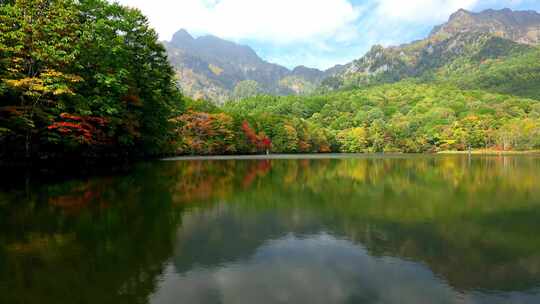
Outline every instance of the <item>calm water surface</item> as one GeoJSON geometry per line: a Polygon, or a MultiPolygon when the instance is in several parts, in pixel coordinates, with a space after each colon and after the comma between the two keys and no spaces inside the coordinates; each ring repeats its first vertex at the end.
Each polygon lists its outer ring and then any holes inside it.
{"type": "Polygon", "coordinates": [[[540,303],[540,158],[532,156],[509,157],[423,156],[375,157],[334,159],[214,160],[163,161],[141,164],[123,176],[100,177],[36,184],[0,190],[0,303],[74,304],[79,303],[235,303],[322,303],[540,303]]]}

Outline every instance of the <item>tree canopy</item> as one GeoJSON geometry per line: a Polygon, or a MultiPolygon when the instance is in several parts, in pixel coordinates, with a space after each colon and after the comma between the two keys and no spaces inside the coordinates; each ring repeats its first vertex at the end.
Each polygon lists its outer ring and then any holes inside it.
{"type": "Polygon", "coordinates": [[[0,8],[0,129],[1,156],[13,158],[24,158],[72,154],[79,156],[130,155],[150,155],[163,152],[170,141],[170,118],[182,108],[182,99],[174,81],[174,73],[167,60],[163,46],[158,42],[156,32],[149,27],[147,19],[137,10],[99,0],[74,1],[70,0],[16,0],[5,2],[0,8]]]}

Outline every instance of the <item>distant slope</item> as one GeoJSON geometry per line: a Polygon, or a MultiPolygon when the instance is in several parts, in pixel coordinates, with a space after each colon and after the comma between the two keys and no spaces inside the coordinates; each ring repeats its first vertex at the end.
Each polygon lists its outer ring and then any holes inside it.
{"type": "MultiPolygon", "coordinates": [[[[272,142],[272,152],[283,153],[312,152],[343,152],[350,153],[373,152],[435,152],[451,150],[485,149],[492,150],[540,150],[540,49],[537,28],[540,24],[540,14],[533,12],[514,12],[510,10],[488,10],[477,14],[460,10],[451,16],[448,22],[435,28],[426,39],[394,47],[375,46],[363,57],[349,64],[328,70],[324,74],[331,75],[310,96],[256,96],[228,102],[222,107],[216,107],[203,101],[190,102],[187,106],[191,114],[183,118],[182,125],[192,126],[191,121],[203,117],[205,121],[222,119],[229,122],[230,134],[240,134],[237,151],[244,151],[242,132],[238,127],[245,122],[272,142]],[[213,116],[205,116],[204,111],[211,111],[213,116]]],[[[314,89],[308,77],[315,80],[321,72],[301,67],[281,76],[282,86],[298,92],[314,89]]],[[[203,129],[182,133],[180,138],[187,138],[187,142],[204,142],[206,134],[211,134],[210,142],[214,142],[215,132],[207,132],[203,129]]],[[[259,84],[253,80],[241,80],[234,91],[248,96],[253,94],[259,84]]],[[[215,146],[184,145],[186,154],[213,154],[215,146]]],[[[223,144],[220,149],[227,151],[229,145],[223,144]]]]}
{"type": "Polygon", "coordinates": [[[464,32],[480,32],[494,34],[492,35],[514,41],[518,43],[534,45],[540,43],[540,14],[534,11],[513,11],[509,9],[495,10],[490,9],[477,13],[470,12],[462,9],[452,15],[447,23],[434,28],[430,36],[437,37],[448,35],[453,35],[464,32]]]}
{"type": "Polygon", "coordinates": [[[426,39],[395,47],[374,46],[365,56],[347,65],[334,76],[324,80],[323,87],[327,89],[351,88],[396,82],[408,78],[416,78],[421,81],[450,82],[468,89],[479,88],[528,97],[538,98],[540,94],[540,58],[538,49],[535,45],[540,41],[540,14],[532,11],[514,11],[506,9],[498,11],[490,10],[476,13],[460,10],[452,15],[447,23],[436,27],[426,39]]]}
{"type": "MultiPolygon", "coordinates": [[[[494,92],[531,98],[540,100],[540,47],[532,47],[530,48],[515,48],[508,52],[504,57],[496,53],[503,48],[484,48],[483,51],[491,51],[495,54],[491,56],[482,52],[477,53],[475,58],[462,58],[451,63],[435,71],[433,75],[424,75],[426,81],[453,84],[463,89],[481,89],[494,92]]],[[[491,43],[508,43],[501,38],[499,41],[491,41],[491,43]]]]}
{"type": "Polygon", "coordinates": [[[528,150],[540,148],[540,104],[538,100],[490,92],[483,90],[463,90],[452,85],[431,83],[422,84],[412,81],[404,80],[399,82],[356,89],[331,92],[323,95],[275,97],[271,96],[261,96],[228,103],[221,109],[237,118],[247,114],[264,127],[264,131],[271,136],[273,142],[280,142],[280,133],[275,130],[281,126],[273,115],[291,120],[290,125],[300,126],[304,123],[308,123],[308,131],[303,131],[299,126],[296,133],[303,134],[309,141],[323,133],[333,152],[434,152],[444,150],[465,150],[469,147],[476,148],[528,150]]]}
{"type": "Polygon", "coordinates": [[[279,65],[266,62],[257,55],[250,47],[236,44],[211,35],[194,38],[185,30],[180,30],[173,37],[171,41],[165,43],[170,62],[177,71],[178,81],[186,95],[196,99],[203,98],[220,103],[232,98],[240,98],[259,93],[278,95],[305,94],[313,91],[329,74],[322,71],[301,66],[296,68],[292,71],[279,65]]]}

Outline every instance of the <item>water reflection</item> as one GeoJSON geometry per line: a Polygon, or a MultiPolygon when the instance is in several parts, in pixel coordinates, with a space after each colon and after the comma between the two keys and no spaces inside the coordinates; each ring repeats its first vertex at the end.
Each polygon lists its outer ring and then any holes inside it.
{"type": "Polygon", "coordinates": [[[92,178],[32,187],[32,191],[3,191],[0,195],[0,303],[398,303],[540,303],[540,220],[540,187],[540,159],[535,157],[418,157],[369,157],[354,159],[160,162],[142,164],[124,176],[92,178]]]}
{"type": "Polygon", "coordinates": [[[374,257],[364,248],[349,241],[337,239],[327,234],[320,234],[301,238],[291,235],[279,239],[266,241],[250,258],[212,268],[196,268],[184,273],[177,273],[173,263],[168,265],[156,293],[151,298],[151,303],[173,303],[179,299],[188,303],[315,303],[472,303],[537,303],[540,299],[540,292],[487,294],[476,292],[467,292],[461,293],[454,290],[443,280],[435,276],[431,270],[424,264],[393,257],[374,257]]]}

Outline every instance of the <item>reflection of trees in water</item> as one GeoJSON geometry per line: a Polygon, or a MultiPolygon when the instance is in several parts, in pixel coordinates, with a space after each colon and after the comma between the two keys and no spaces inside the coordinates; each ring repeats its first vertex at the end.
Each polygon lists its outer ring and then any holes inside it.
{"type": "Polygon", "coordinates": [[[242,181],[242,187],[245,188],[249,188],[255,180],[256,178],[260,177],[264,177],[271,169],[272,164],[270,160],[260,160],[255,163],[251,164],[246,172],[242,181]]]}
{"type": "Polygon", "coordinates": [[[154,291],[157,277],[163,270],[163,263],[172,253],[172,243],[174,232],[181,215],[171,209],[171,200],[166,181],[156,176],[160,173],[143,168],[129,176],[107,179],[98,179],[45,186],[31,194],[29,198],[12,202],[9,207],[0,209],[0,225],[3,232],[0,243],[0,303],[146,303],[148,295],[154,291]]]}
{"type": "MultiPolygon", "coordinates": [[[[327,304],[340,303],[451,303],[457,293],[433,275],[429,269],[421,264],[390,257],[373,257],[364,248],[344,239],[339,239],[324,233],[297,236],[288,235],[266,241],[257,246],[255,251],[244,257],[244,251],[235,260],[209,265],[199,265],[177,275],[170,276],[160,286],[154,298],[159,300],[182,297],[187,303],[315,303],[327,304]],[[220,300],[208,300],[208,294],[219,294],[220,300]]],[[[175,261],[182,263],[182,257],[180,252],[175,261]]],[[[175,264],[177,272],[182,265],[175,264]]]]}
{"type": "MultiPolygon", "coordinates": [[[[473,234],[469,233],[469,229],[483,228],[478,224],[454,230],[459,234],[450,239],[441,234],[440,227],[433,223],[407,224],[398,224],[385,220],[373,220],[360,218],[344,210],[341,214],[331,213],[324,209],[295,206],[291,208],[283,205],[262,210],[249,206],[250,198],[232,204],[220,205],[184,215],[182,228],[178,231],[174,261],[178,272],[184,273],[196,268],[216,268],[224,264],[241,263],[255,254],[259,248],[270,240],[280,239],[292,232],[299,237],[314,235],[322,231],[327,231],[338,238],[343,238],[366,247],[371,255],[381,257],[390,256],[427,264],[435,274],[440,276],[452,286],[460,290],[487,289],[512,291],[525,290],[537,286],[540,282],[538,242],[533,235],[527,240],[531,243],[526,250],[510,248],[516,244],[510,241],[506,243],[498,240],[491,240],[489,235],[484,239],[481,231],[473,234]]],[[[313,198],[308,204],[319,204],[313,198]]],[[[513,236],[507,233],[503,238],[513,236]]]]}
{"type": "Polygon", "coordinates": [[[105,195],[109,187],[114,186],[114,181],[110,178],[101,178],[103,179],[89,181],[85,183],[74,183],[69,192],[65,192],[65,186],[62,186],[61,189],[55,191],[48,198],[48,204],[63,210],[63,212],[70,214],[78,214],[88,208],[109,208],[110,203],[105,195]]]}
{"type": "Polygon", "coordinates": [[[261,160],[257,161],[247,161],[243,162],[233,161],[207,161],[203,162],[199,161],[169,162],[157,165],[162,173],[162,178],[169,180],[168,184],[170,185],[174,203],[179,204],[194,204],[203,201],[211,201],[217,199],[223,200],[235,194],[239,187],[248,188],[252,186],[253,182],[269,173],[271,169],[272,162],[268,160],[261,160]]]}
{"type": "MultiPolygon", "coordinates": [[[[526,289],[540,282],[540,242],[534,233],[540,228],[538,220],[540,213],[539,191],[531,181],[537,179],[540,165],[536,158],[474,158],[471,162],[461,157],[438,158],[330,160],[325,161],[287,161],[272,161],[272,169],[256,183],[264,186],[245,189],[241,184],[229,185],[228,206],[239,215],[231,219],[220,206],[221,212],[211,218],[208,227],[202,228],[205,219],[194,220],[195,227],[181,234],[187,241],[181,246],[186,254],[176,260],[185,262],[191,251],[211,252],[212,248],[227,248],[233,251],[220,250],[218,254],[208,253],[208,263],[215,257],[220,261],[248,256],[265,240],[292,231],[303,233],[303,229],[294,225],[309,213],[312,223],[318,223],[312,231],[319,229],[329,230],[365,245],[372,254],[397,256],[424,262],[458,288],[526,289]],[[226,244],[229,239],[237,240],[242,231],[251,231],[251,239],[241,239],[239,249],[226,244]],[[202,249],[188,242],[192,238],[209,241],[202,249]],[[205,234],[209,234],[196,236],[192,231],[205,234]],[[258,219],[259,213],[267,216],[258,219]],[[209,235],[220,235],[212,239],[209,235]]],[[[237,175],[243,176],[248,170],[238,170],[237,175]]],[[[189,269],[190,262],[180,268],[189,269]]]]}
{"type": "Polygon", "coordinates": [[[163,271],[164,262],[173,256],[178,271],[184,272],[198,265],[212,266],[250,259],[267,240],[278,239],[292,232],[300,236],[313,235],[323,231],[364,246],[372,256],[391,256],[423,263],[458,289],[482,288],[504,290],[525,290],[540,283],[540,241],[535,234],[540,228],[540,190],[537,186],[540,173],[540,160],[535,158],[507,157],[474,158],[469,162],[466,157],[414,158],[383,159],[223,161],[158,162],[140,165],[124,177],[98,178],[43,186],[28,194],[0,194],[8,202],[0,205],[0,302],[5,303],[77,303],[81,299],[99,303],[143,303],[156,287],[156,279],[163,271]]]}

